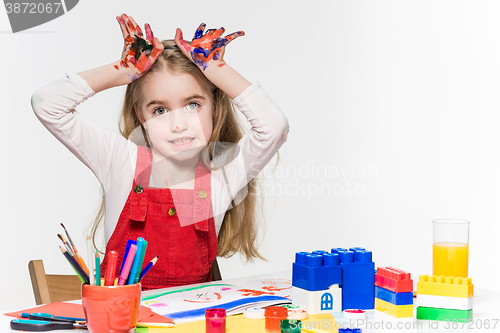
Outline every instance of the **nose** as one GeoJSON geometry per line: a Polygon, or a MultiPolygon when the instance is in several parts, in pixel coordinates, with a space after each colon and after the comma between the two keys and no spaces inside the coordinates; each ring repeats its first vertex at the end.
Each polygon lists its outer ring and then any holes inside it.
{"type": "Polygon", "coordinates": [[[171,131],[174,132],[181,132],[187,129],[188,125],[188,123],[186,117],[185,112],[182,112],[182,108],[171,111],[170,117],[171,123],[170,122],[171,131]]]}

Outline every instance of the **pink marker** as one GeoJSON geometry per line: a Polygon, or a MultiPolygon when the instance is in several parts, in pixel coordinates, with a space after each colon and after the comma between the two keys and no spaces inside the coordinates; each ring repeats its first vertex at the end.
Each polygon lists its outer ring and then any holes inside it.
{"type": "Polygon", "coordinates": [[[124,285],[126,280],[127,280],[133,261],[137,248],[136,244],[131,244],[124,266],[119,278],[118,285],[124,285]]]}

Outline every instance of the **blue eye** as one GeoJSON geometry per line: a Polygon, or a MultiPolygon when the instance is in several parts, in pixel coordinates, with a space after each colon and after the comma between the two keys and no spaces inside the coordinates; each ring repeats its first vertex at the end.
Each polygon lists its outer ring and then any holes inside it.
{"type": "Polygon", "coordinates": [[[190,102],[186,107],[187,110],[192,111],[196,110],[200,105],[199,103],[195,102],[190,102]]]}
{"type": "Polygon", "coordinates": [[[155,114],[162,115],[168,112],[168,110],[162,107],[158,107],[153,110],[154,115],[155,114]]]}

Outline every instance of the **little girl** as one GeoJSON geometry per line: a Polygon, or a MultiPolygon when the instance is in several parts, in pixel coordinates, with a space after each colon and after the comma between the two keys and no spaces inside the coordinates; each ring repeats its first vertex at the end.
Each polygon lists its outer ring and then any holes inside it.
{"type": "MultiPolygon", "coordinates": [[[[177,29],[174,41],[159,41],[153,34],[149,25],[145,25],[146,38],[132,17],[124,15],[117,17],[125,43],[121,59],[111,64],[76,74],[70,74],[38,90],[32,97],[33,110],[45,127],[96,174],[104,192],[106,253],[115,249],[123,256],[127,239],[145,238],[148,242],[144,263],[159,255],[159,261],[141,282],[144,289],[157,288],[210,281],[212,262],[216,256],[230,256],[240,251],[247,259],[260,257],[256,247],[254,179],[286,140],[288,121],[283,113],[258,84],[251,84],[227,64],[223,59],[225,47],[230,41],[245,34],[238,32],[223,37],[224,28],[204,30],[205,24],[200,25],[191,42],[184,41],[181,30],[177,29]],[[121,116],[120,135],[102,128],[80,116],[74,108],[88,98],[101,91],[128,83],[121,116]],[[234,106],[250,121],[251,129],[244,136],[238,124],[234,106]]],[[[106,255],[101,270],[105,269],[107,261],[106,255]]],[[[121,257],[117,266],[117,275],[121,264],[121,257]]]]}

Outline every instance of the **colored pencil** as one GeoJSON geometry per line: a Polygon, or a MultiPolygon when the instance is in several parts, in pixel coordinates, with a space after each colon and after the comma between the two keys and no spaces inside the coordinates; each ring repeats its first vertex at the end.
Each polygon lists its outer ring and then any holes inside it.
{"type": "Polygon", "coordinates": [[[140,275],[139,281],[139,283],[142,279],[156,263],[159,257],[160,256],[157,256],[151,260],[148,264],[142,271],[140,275]]]}
{"type": "Polygon", "coordinates": [[[99,286],[101,285],[100,280],[101,282],[100,265],[100,256],[98,251],[96,249],[95,258],[96,276],[96,285],[99,286]]]}
{"type": "Polygon", "coordinates": [[[144,245],[144,238],[140,237],[137,240],[137,248],[133,262],[128,279],[127,284],[134,284],[136,272],[137,272],[141,254],[142,254],[142,249],[144,245]]]}
{"type": "MultiPolygon", "coordinates": [[[[95,284],[94,267],[94,261],[95,263],[93,252],[93,248],[92,239],[88,234],[87,239],[87,251],[89,266],[89,282],[90,286],[95,284]]],[[[71,243],[71,238],[70,241],[71,243]]]]}
{"type": "Polygon", "coordinates": [[[62,235],[58,234],[64,243],[68,246],[70,250],[68,251],[73,258],[87,275],[89,275],[89,271],[85,264],[83,260],[79,254],[75,253],[76,249],[77,248],[71,247],[71,246],[66,238],[62,235]]]}
{"type": "Polygon", "coordinates": [[[118,285],[124,285],[127,278],[128,277],[137,248],[136,244],[131,244],[128,253],[124,266],[119,278],[118,285]]]}
{"type": "Polygon", "coordinates": [[[113,286],[114,284],[116,268],[118,256],[118,252],[114,250],[113,250],[109,252],[108,262],[105,274],[105,286],[113,286]]]}
{"type": "Polygon", "coordinates": [[[134,282],[134,283],[138,283],[140,279],[140,276],[143,265],[144,258],[148,243],[145,239],[143,245],[141,254],[138,266],[135,277],[134,282]]]}
{"type": "Polygon", "coordinates": [[[66,250],[59,246],[59,247],[61,251],[68,261],[77,274],[82,283],[88,283],[88,276],[85,276],[85,273],[81,268],[66,250]]]}
{"type": "Polygon", "coordinates": [[[137,322],[137,326],[135,327],[150,328],[164,328],[175,327],[175,324],[173,323],[157,323],[141,322],[137,322]]]}
{"type": "Polygon", "coordinates": [[[66,249],[70,254],[71,256],[72,254],[72,250],[70,246],[67,242],[65,242],[62,235],[61,234],[57,234],[57,235],[59,238],[63,243],[66,249]]]}
{"type": "Polygon", "coordinates": [[[87,274],[90,275],[89,270],[86,265],[83,259],[78,252],[75,245],[72,240],[68,232],[63,223],[61,223],[62,228],[63,227],[73,250],[73,254],[76,258],[74,259],[81,264],[80,265],[87,274]]]}

